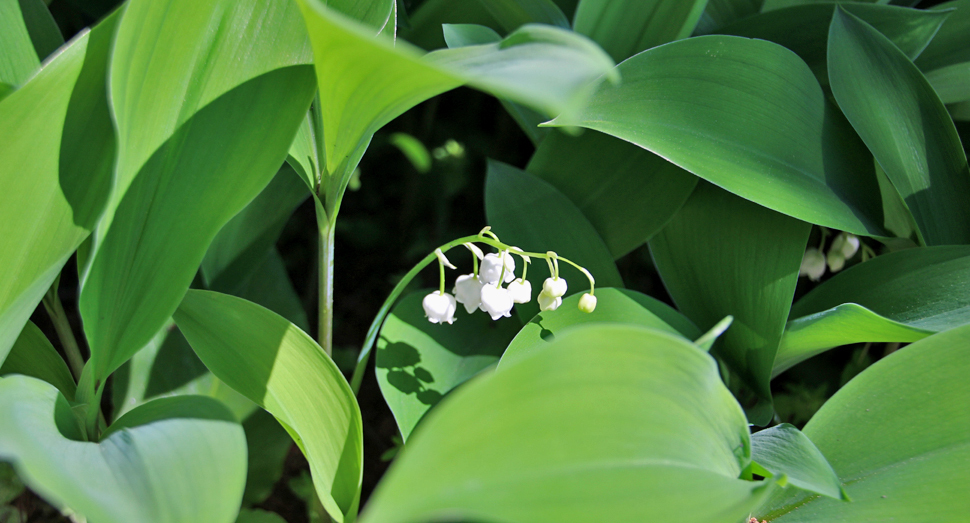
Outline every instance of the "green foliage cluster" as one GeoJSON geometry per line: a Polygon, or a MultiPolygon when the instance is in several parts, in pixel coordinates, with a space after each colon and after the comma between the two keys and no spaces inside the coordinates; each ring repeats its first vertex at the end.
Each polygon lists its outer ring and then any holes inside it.
{"type": "Polygon", "coordinates": [[[21,521],[17,500],[27,488],[76,522],[275,522],[283,518],[260,508],[278,483],[294,443],[310,470],[288,482],[314,521],[393,523],[436,521],[546,522],[965,521],[970,510],[970,260],[970,0],[925,7],[907,1],[703,0],[427,0],[416,4],[391,0],[128,0],[65,43],[44,0],[0,1],[0,521],[21,521]],[[463,145],[453,141],[431,151],[409,133],[376,134],[411,108],[462,85],[496,96],[535,148],[524,169],[491,159],[485,175],[484,210],[490,229],[444,244],[403,275],[379,309],[354,362],[334,346],[334,309],[353,297],[334,292],[335,242],[347,190],[365,192],[359,165],[373,142],[395,146],[423,176],[438,162],[456,171],[436,189],[444,199],[462,190],[463,145]],[[516,284],[531,290],[510,318],[430,309],[413,283],[424,268],[438,260],[445,306],[445,250],[456,261],[469,243],[510,250],[529,270],[516,284]],[[357,395],[372,356],[378,384],[401,435],[390,469],[364,501],[364,416],[357,395]],[[315,212],[317,318],[309,318],[276,244],[293,212],[306,202],[315,212]],[[796,383],[780,394],[771,381],[801,362],[849,344],[862,344],[837,380],[837,393],[796,383]],[[674,307],[635,289],[616,262],[645,245],[674,307]],[[76,262],[82,338],[76,337],[58,291],[76,262]],[[530,292],[561,277],[570,287],[538,306],[530,292]],[[31,318],[40,307],[50,316],[62,355],[31,318]],[[872,344],[887,344],[886,356],[873,363],[872,344]]]}

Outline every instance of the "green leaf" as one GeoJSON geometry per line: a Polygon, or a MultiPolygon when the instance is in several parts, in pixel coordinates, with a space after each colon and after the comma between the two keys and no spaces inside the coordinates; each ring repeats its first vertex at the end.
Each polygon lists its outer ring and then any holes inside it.
{"type": "Polygon", "coordinates": [[[959,521],[970,512],[970,498],[960,495],[970,489],[966,465],[970,457],[970,418],[966,414],[967,399],[970,395],[970,327],[964,326],[919,341],[875,363],[838,391],[814,416],[802,430],[828,460],[838,475],[851,503],[794,492],[779,492],[753,514],[774,522],[890,520],[921,522],[938,521],[959,521]]]}
{"type": "Polygon", "coordinates": [[[560,27],[566,29],[570,29],[570,24],[566,17],[555,2],[551,0],[478,0],[507,32],[511,32],[523,25],[533,23],[545,24],[560,27]]]}
{"type": "Polygon", "coordinates": [[[299,0],[313,44],[320,90],[323,149],[320,153],[327,199],[323,204],[328,213],[334,212],[352,173],[376,131],[397,116],[426,99],[466,83],[500,97],[529,105],[550,115],[576,107],[584,102],[592,85],[605,75],[613,79],[612,62],[604,52],[586,38],[564,30],[542,25],[528,25],[520,28],[498,43],[436,51],[425,56],[404,41],[393,44],[314,1],[299,0]]]}
{"type": "Polygon", "coordinates": [[[578,4],[574,22],[574,30],[589,37],[603,47],[615,61],[619,62],[641,51],[689,36],[694,29],[706,6],[708,0],[583,0],[578,4]]]}
{"type": "Polygon", "coordinates": [[[885,236],[877,181],[863,144],[826,98],[807,65],[789,50],[769,42],[729,36],[705,36],[677,41],[641,53],[616,66],[624,81],[619,85],[601,83],[588,105],[575,119],[557,118],[550,125],[576,125],[594,129],[638,145],[711,182],[746,199],[801,220],[859,234],[885,236]]]}
{"type": "Polygon", "coordinates": [[[739,198],[708,183],[701,183],[672,221],[649,243],[658,271],[678,309],[702,329],[707,329],[730,314],[735,319],[713,350],[762,400],[771,401],[770,382],[772,366],[790,309],[800,265],[810,229],[809,225],[739,198]]]}
{"type": "Polygon", "coordinates": [[[1,0],[0,5],[0,81],[15,86],[25,83],[40,67],[40,61],[34,49],[24,18],[20,0],[1,0]]]}
{"type": "Polygon", "coordinates": [[[25,26],[30,36],[31,41],[38,58],[42,62],[61,46],[65,43],[62,35],[44,0],[19,0],[25,26]]]}
{"type": "Polygon", "coordinates": [[[21,374],[42,380],[56,387],[65,397],[69,401],[73,401],[76,389],[76,383],[66,363],[40,329],[32,322],[28,321],[4,362],[0,367],[0,376],[14,374],[21,374]]]}
{"type": "Polygon", "coordinates": [[[249,457],[246,484],[243,496],[243,503],[247,505],[262,503],[270,496],[275,485],[282,477],[285,460],[294,442],[289,434],[271,414],[261,409],[257,409],[242,423],[246,436],[249,457]]]}
{"type": "MultiPolygon", "coordinates": [[[[488,222],[503,241],[531,252],[553,251],[587,269],[596,280],[597,287],[622,287],[623,283],[610,252],[593,227],[576,207],[562,194],[549,184],[528,173],[497,161],[489,161],[485,192],[485,205],[488,222]]],[[[582,273],[563,263],[560,272],[570,283],[566,296],[588,289],[588,281],[582,273]]],[[[548,267],[540,260],[534,260],[527,275],[533,289],[540,290],[544,279],[550,276],[548,267]]],[[[518,316],[526,321],[539,311],[535,302],[517,305],[518,316]]]]}
{"type": "Polygon", "coordinates": [[[933,11],[953,9],[935,37],[920,57],[915,60],[916,65],[921,69],[944,103],[954,103],[970,100],[970,36],[970,0],[956,0],[933,7],[933,11]]]}
{"type": "Polygon", "coordinates": [[[362,433],[360,412],[350,387],[333,362],[311,338],[283,318],[246,300],[213,292],[190,290],[173,317],[197,354],[215,376],[274,415],[294,438],[308,460],[318,496],[329,513],[337,523],[354,519],[359,501],[362,469],[362,433]]]}
{"type": "Polygon", "coordinates": [[[501,41],[502,37],[495,31],[488,27],[475,24],[443,24],[442,28],[445,41],[449,48],[463,47],[469,45],[478,45],[494,43],[501,41]]]}
{"type": "Polygon", "coordinates": [[[394,32],[396,21],[396,4],[394,0],[326,0],[324,3],[330,8],[340,12],[363,25],[376,29],[378,33],[394,32]]]}
{"type": "Polygon", "coordinates": [[[284,519],[275,513],[262,510],[253,510],[243,509],[236,520],[236,523],[287,523],[284,519]]]}
{"type": "Polygon", "coordinates": [[[769,485],[736,479],[749,460],[749,435],[743,412],[720,380],[715,363],[710,356],[678,337],[647,328],[627,325],[596,325],[582,327],[558,337],[548,347],[497,372],[479,377],[453,393],[422,422],[377,489],[362,516],[363,523],[388,523],[439,520],[518,521],[544,522],[625,521],[735,522],[747,515],[769,485]]]}
{"type": "Polygon", "coordinates": [[[425,317],[421,303],[428,290],[413,293],[401,299],[384,321],[378,340],[375,362],[377,378],[381,391],[397,422],[402,438],[406,442],[415,427],[425,414],[453,389],[498,361],[506,347],[522,325],[516,318],[504,318],[494,322],[486,313],[476,310],[468,315],[461,305],[455,324],[431,324],[425,317]]]}
{"type": "MultiPolygon", "coordinates": [[[[833,4],[846,2],[846,0],[764,0],[762,8],[762,12],[767,12],[797,6],[801,6],[815,4],[833,4]]],[[[848,0],[848,2],[854,2],[864,4],[907,4],[911,5],[917,3],[917,1],[907,0],[848,0]]]]}
{"type": "Polygon", "coordinates": [[[945,246],[905,250],[880,256],[838,274],[815,289],[793,305],[789,324],[774,365],[776,374],[814,355],[839,345],[860,342],[909,342],[970,322],[970,300],[965,299],[970,291],[970,246],[945,246]]]}
{"type": "Polygon", "coordinates": [[[834,470],[811,440],[795,427],[789,424],[781,424],[752,434],[751,438],[752,460],[774,475],[784,475],[788,483],[798,488],[832,498],[849,501],[834,470]]]}
{"type": "Polygon", "coordinates": [[[114,138],[107,102],[104,80],[107,57],[117,17],[113,16],[78,37],[23,87],[7,96],[0,105],[0,135],[6,137],[0,144],[0,219],[4,226],[4,234],[0,235],[0,267],[4,268],[0,281],[0,363],[4,359],[29,317],[70,256],[88,235],[102,208],[111,184],[114,138]]]}
{"type": "Polygon", "coordinates": [[[889,40],[863,21],[839,8],[832,21],[829,40],[828,63],[832,91],[842,110],[869,148],[910,209],[919,228],[920,237],[928,245],[970,243],[970,209],[964,204],[970,196],[970,171],[965,153],[949,115],[930,85],[912,62],[889,40]]]}
{"type": "Polygon", "coordinates": [[[719,28],[759,13],[764,0],[708,0],[707,5],[699,20],[695,34],[708,34],[719,28]]]}
{"type": "Polygon", "coordinates": [[[690,340],[698,338],[701,334],[698,328],[688,319],[667,305],[649,296],[632,290],[609,288],[600,288],[596,291],[597,303],[595,310],[591,313],[582,312],[577,308],[580,295],[576,294],[563,300],[563,304],[557,310],[541,312],[525,325],[508,345],[499,364],[500,369],[538,351],[556,340],[556,335],[580,324],[596,324],[609,323],[645,326],[690,340]]]}
{"type": "Polygon", "coordinates": [[[83,275],[79,305],[90,345],[96,381],[104,378],[141,348],[171,316],[195,275],[209,245],[220,228],[265,188],[280,167],[313,95],[314,80],[311,67],[298,64],[307,59],[309,51],[296,6],[278,8],[269,0],[194,2],[190,0],[170,0],[165,2],[135,1],[127,6],[116,37],[111,67],[112,108],[118,125],[119,147],[115,189],[109,207],[99,225],[89,263],[83,275]],[[158,46],[175,49],[165,60],[151,59],[158,46]]]}
{"type": "MultiPolygon", "coordinates": [[[[829,82],[826,56],[829,30],[835,6],[828,4],[811,4],[770,11],[721,28],[717,32],[727,34],[767,40],[780,44],[793,51],[806,62],[821,84],[827,86],[829,82]]],[[[915,59],[927,46],[950,14],[946,12],[910,9],[892,6],[861,4],[843,4],[844,9],[864,20],[888,38],[911,59],[915,59]]]]}
{"type": "Polygon", "coordinates": [[[593,131],[587,131],[576,137],[555,131],[541,143],[527,166],[527,171],[543,179],[567,196],[590,222],[605,242],[614,258],[618,258],[638,247],[660,230],[680,208],[692,192],[697,182],[696,177],[653,153],[621,140],[593,131]]]}
{"type": "Polygon", "coordinates": [[[242,429],[223,406],[209,398],[185,397],[153,402],[131,412],[99,443],[81,441],[76,436],[80,433],[69,405],[53,386],[27,376],[0,377],[0,415],[5,421],[0,428],[0,457],[13,460],[18,473],[29,487],[56,506],[68,508],[92,521],[126,523],[134,521],[171,522],[231,522],[235,520],[243,490],[246,460],[246,443],[242,429]]]}

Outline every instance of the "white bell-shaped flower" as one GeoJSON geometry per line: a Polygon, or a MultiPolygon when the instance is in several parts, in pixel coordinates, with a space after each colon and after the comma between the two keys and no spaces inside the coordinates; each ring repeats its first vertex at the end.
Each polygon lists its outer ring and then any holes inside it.
{"type": "Polygon", "coordinates": [[[483,284],[475,274],[465,274],[457,277],[453,291],[456,297],[457,302],[463,304],[466,310],[469,314],[476,310],[481,305],[481,293],[483,284]]]}
{"type": "Polygon", "coordinates": [[[544,289],[537,295],[537,300],[541,311],[552,311],[557,309],[562,303],[562,298],[559,296],[554,296],[544,289]]]}
{"type": "Polygon", "coordinates": [[[455,320],[454,316],[457,306],[456,299],[450,294],[446,293],[442,294],[439,290],[426,295],[422,302],[422,305],[426,316],[431,323],[445,323],[452,324],[455,320]]]}
{"type": "Polygon", "coordinates": [[[808,276],[811,281],[818,281],[825,272],[826,262],[825,256],[816,248],[808,248],[803,257],[799,271],[799,276],[808,276]]]}
{"type": "Polygon", "coordinates": [[[479,279],[485,284],[493,284],[498,283],[503,271],[503,258],[504,260],[504,277],[502,277],[504,283],[512,282],[515,278],[514,274],[515,266],[515,262],[513,257],[507,250],[500,253],[492,253],[485,255],[480,264],[479,279]]]}
{"type": "Polygon", "coordinates": [[[531,299],[532,287],[530,281],[517,278],[508,285],[507,289],[510,296],[511,296],[514,303],[528,303],[531,299]]]}
{"type": "Polygon", "coordinates": [[[492,320],[496,320],[502,317],[511,317],[510,312],[513,306],[513,300],[508,290],[501,287],[494,283],[492,284],[486,284],[482,287],[480,308],[491,316],[492,320]]]}
{"type": "Polygon", "coordinates": [[[844,267],[846,259],[843,255],[841,250],[831,249],[826,256],[826,260],[829,270],[834,273],[840,271],[844,267]]]}
{"type": "Polygon", "coordinates": [[[578,305],[578,307],[582,312],[591,313],[594,311],[597,304],[597,298],[593,295],[589,293],[584,293],[580,299],[578,305]]]}
{"type": "Polygon", "coordinates": [[[543,292],[545,292],[553,297],[560,297],[564,296],[567,290],[567,283],[565,279],[560,277],[556,278],[551,277],[544,280],[543,285],[543,292]]]}
{"type": "Polygon", "coordinates": [[[846,261],[851,258],[858,251],[860,244],[859,238],[855,235],[842,232],[833,241],[830,247],[830,252],[835,251],[840,253],[846,261]]]}

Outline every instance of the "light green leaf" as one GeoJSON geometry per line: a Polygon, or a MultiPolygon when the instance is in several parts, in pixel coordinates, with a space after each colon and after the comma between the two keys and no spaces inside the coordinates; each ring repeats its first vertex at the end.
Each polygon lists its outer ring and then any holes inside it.
{"type": "Polygon", "coordinates": [[[76,383],[66,363],[40,329],[32,322],[28,321],[7,357],[0,367],[0,376],[14,374],[21,374],[42,380],[56,387],[65,397],[69,401],[73,401],[76,388],[76,383]]]}
{"type": "Polygon", "coordinates": [[[924,53],[914,62],[924,72],[928,80],[946,104],[970,100],[970,35],[970,0],[954,0],[934,7],[933,11],[954,9],[924,53]]]}
{"type": "Polygon", "coordinates": [[[708,0],[707,5],[699,20],[695,34],[709,34],[719,28],[756,14],[760,11],[764,0],[708,0]]]}
{"type": "MultiPolygon", "coordinates": [[[[546,182],[526,172],[496,161],[490,161],[486,178],[485,204],[488,223],[504,242],[530,252],[543,252],[552,251],[586,268],[595,278],[598,287],[622,287],[623,283],[611,254],[593,227],[576,207],[562,194],[546,182]]],[[[585,275],[562,262],[560,274],[570,282],[566,297],[589,288],[585,275]]],[[[550,276],[548,267],[542,260],[534,259],[527,276],[537,294],[544,279],[550,276]]],[[[516,307],[519,317],[526,321],[538,312],[538,305],[533,301],[516,307]]]]}
{"type": "Polygon", "coordinates": [[[445,41],[449,48],[463,47],[469,45],[478,45],[494,43],[501,41],[502,37],[495,31],[489,27],[473,24],[443,24],[442,28],[445,41]]]}
{"type": "Polygon", "coordinates": [[[19,475],[30,488],[58,507],[67,507],[92,521],[107,523],[129,523],[135,521],[229,523],[235,520],[243,490],[246,465],[246,444],[242,429],[227,410],[216,401],[201,396],[157,400],[131,412],[99,443],[81,441],[79,428],[67,402],[52,385],[24,376],[0,377],[0,415],[5,421],[0,428],[0,457],[13,460],[19,475]]]}
{"type": "Polygon", "coordinates": [[[574,21],[574,30],[589,37],[603,47],[615,61],[619,62],[641,51],[689,36],[693,31],[707,4],[707,0],[581,0],[578,5],[574,21]]]}
{"type": "Polygon", "coordinates": [[[395,0],[326,0],[321,3],[338,11],[364,25],[377,30],[377,33],[394,33],[396,21],[396,5],[395,0]]]}
{"type": "Polygon", "coordinates": [[[576,137],[556,131],[541,143],[527,166],[527,171],[540,177],[567,196],[590,222],[605,242],[614,258],[619,258],[641,245],[660,230],[680,208],[692,192],[697,182],[697,177],[656,155],[627,142],[593,131],[587,131],[576,137]]]}
{"type": "Polygon", "coordinates": [[[511,32],[523,25],[533,23],[546,24],[567,29],[571,28],[569,22],[556,3],[551,0],[478,0],[507,32],[511,32]]]}
{"type": "Polygon", "coordinates": [[[171,0],[163,2],[136,1],[127,5],[115,39],[111,68],[112,107],[118,128],[119,146],[115,191],[96,234],[89,264],[84,273],[79,304],[90,346],[96,381],[102,379],[141,348],[171,316],[195,275],[210,242],[222,226],[263,190],[278,170],[312,98],[314,82],[310,66],[292,64],[307,60],[309,51],[296,7],[265,0],[202,2],[171,0]],[[177,50],[158,56],[156,46],[177,50]]]}
{"type": "Polygon", "coordinates": [[[40,68],[40,61],[31,41],[19,0],[0,0],[0,81],[15,87],[24,83],[40,68]]]}
{"type": "Polygon", "coordinates": [[[0,105],[0,132],[5,138],[0,144],[0,218],[5,233],[0,236],[0,329],[0,363],[4,359],[29,317],[70,256],[88,235],[103,206],[110,184],[114,142],[104,83],[107,57],[116,19],[113,15],[88,32],[82,33],[27,84],[3,99],[0,105]]]}
{"type": "MultiPolygon", "coordinates": [[[[826,55],[829,29],[835,7],[830,4],[811,4],[770,11],[721,28],[718,33],[768,40],[784,46],[799,55],[808,65],[822,85],[829,84],[826,55]]],[[[861,4],[843,4],[846,10],[866,21],[888,38],[911,59],[915,59],[927,46],[950,14],[946,12],[910,9],[893,6],[861,4]]]]}
{"type": "Polygon", "coordinates": [[[388,139],[389,143],[397,148],[409,161],[418,172],[423,174],[428,172],[431,168],[432,161],[431,156],[427,149],[422,142],[413,136],[406,133],[398,132],[390,135],[388,139]]]}
{"type": "Polygon", "coordinates": [[[929,245],[970,243],[970,208],[965,204],[970,195],[970,173],[966,156],[952,122],[939,98],[917,68],[891,41],[864,22],[838,7],[831,26],[828,53],[829,76],[833,93],[842,110],[869,148],[909,208],[919,228],[920,238],[929,245]]]}
{"type": "Polygon", "coordinates": [[[801,261],[810,230],[809,225],[739,198],[708,183],[701,183],[677,215],[649,244],[658,270],[678,309],[705,330],[730,314],[735,320],[713,350],[762,400],[771,401],[770,382],[772,366],[789,312],[801,261]]]}
{"type": "Polygon", "coordinates": [[[61,46],[65,43],[62,35],[44,0],[18,0],[23,14],[23,21],[28,32],[38,58],[42,62],[61,46]]]}
{"type": "Polygon", "coordinates": [[[360,412],[350,387],[333,362],[311,338],[283,318],[246,300],[212,292],[189,290],[174,317],[179,327],[201,359],[215,376],[274,415],[293,437],[307,458],[317,493],[328,512],[338,523],[353,520],[358,507],[362,472],[362,433],[360,412]]]}
{"type": "Polygon", "coordinates": [[[301,123],[288,152],[287,164],[293,168],[310,190],[314,195],[318,187],[316,178],[320,165],[317,148],[317,138],[314,128],[313,119],[317,109],[311,108],[301,123]]]}
{"type": "Polygon", "coordinates": [[[365,523],[390,523],[437,520],[533,522],[633,521],[736,522],[747,515],[769,485],[736,479],[749,459],[749,436],[744,414],[720,380],[714,360],[681,338],[647,328],[627,325],[594,325],[577,328],[529,357],[470,382],[445,399],[418,428],[373,495],[361,520],[365,523]]]}
{"type": "Polygon", "coordinates": [[[431,324],[424,315],[421,302],[429,290],[412,293],[400,300],[387,317],[380,331],[375,360],[377,378],[381,391],[397,422],[402,438],[406,442],[418,422],[451,390],[498,361],[509,342],[519,330],[521,323],[515,318],[503,318],[495,323],[486,313],[476,310],[469,315],[460,304],[455,324],[431,324]]]}
{"type": "Polygon", "coordinates": [[[610,323],[636,325],[648,327],[691,340],[698,338],[701,334],[698,328],[688,319],[667,305],[649,296],[632,290],[609,288],[600,288],[596,291],[597,303],[595,310],[590,314],[578,310],[578,302],[581,296],[576,294],[563,300],[563,304],[557,310],[540,312],[520,330],[508,345],[498,366],[502,368],[540,350],[556,340],[556,335],[580,324],[595,324],[610,323]]]}
{"type": "Polygon", "coordinates": [[[807,65],[792,52],[771,42],[727,36],[705,36],[677,41],[641,53],[616,66],[624,81],[619,85],[602,83],[577,119],[556,118],[551,125],[578,125],[601,131],[638,145],[735,194],[797,219],[855,233],[885,236],[877,181],[865,147],[835,108],[830,105],[807,65]]]}
{"type": "Polygon", "coordinates": [[[935,332],[943,331],[970,322],[970,246],[947,246],[912,249],[887,254],[857,265],[825,282],[793,305],[789,324],[774,365],[776,375],[795,364],[835,346],[859,342],[912,342],[935,332]]]}
{"type": "Polygon", "coordinates": [[[828,460],[838,475],[851,503],[794,492],[779,492],[753,514],[774,522],[858,521],[862,520],[911,522],[960,521],[970,512],[970,498],[961,494],[970,490],[966,464],[970,458],[970,419],[965,411],[970,395],[970,327],[964,326],[916,342],[875,363],[837,392],[814,416],[802,430],[828,460]]]}
{"type": "Polygon", "coordinates": [[[752,434],[751,438],[752,460],[774,475],[784,475],[788,483],[801,489],[833,498],[849,501],[835,472],[815,445],[797,428],[789,424],[781,424],[752,434]]]}

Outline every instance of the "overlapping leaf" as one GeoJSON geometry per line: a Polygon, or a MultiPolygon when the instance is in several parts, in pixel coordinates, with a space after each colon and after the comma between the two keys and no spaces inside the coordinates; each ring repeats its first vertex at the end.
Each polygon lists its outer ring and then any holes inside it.
{"type": "Polygon", "coordinates": [[[1,0],[0,5],[0,81],[15,86],[22,84],[40,68],[40,60],[32,44],[28,30],[25,23],[20,0],[1,0]]]}
{"type": "Polygon", "coordinates": [[[337,367],[312,339],[285,319],[246,300],[214,292],[190,290],[186,295],[174,318],[197,354],[215,376],[274,415],[287,430],[307,457],[317,494],[334,521],[353,521],[359,502],[362,468],[362,433],[360,412],[351,389],[337,367]]]}
{"type": "Polygon", "coordinates": [[[0,367],[0,376],[12,374],[19,374],[36,378],[44,381],[54,386],[68,401],[73,401],[76,389],[76,383],[66,363],[40,329],[32,322],[28,321],[6,359],[0,367]]]}
{"type": "Polygon", "coordinates": [[[643,327],[624,325],[591,325],[563,334],[546,348],[499,371],[474,380],[452,394],[421,424],[376,491],[361,519],[365,523],[387,523],[449,519],[521,522],[642,521],[735,522],[746,516],[768,486],[736,479],[749,458],[749,437],[744,414],[718,377],[716,365],[710,356],[680,338],[643,327]]]}
{"type": "Polygon", "coordinates": [[[764,0],[708,0],[707,5],[698,22],[695,34],[708,34],[719,28],[756,14],[760,11],[764,0]]]}
{"type": "Polygon", "coordinates": [[[551,0],[476,0],[484,5],[486,9],[499,23],[507,32],[511,32],[523,25],[533,23],[540,23],[569,29],[570,25],[568,20],[556,3],[551,0]]]}
{"type": "Polygon", "coordinates": [[[798,488],[833,498],[849,501],[834,470],[814,444],[797,428],[789,424],[781,424],[755,433],[751,435],[752,460],[772,474],[785,476],[788,483],[798,488]]]}
{"type": "Polygon", "coordinates": [[[694,29],[706,6],[708,0],[582,0],[577,7],[574,23],[574,30],[589,37],[598,43],[618,62],[646,49],[689,36],[694,29]]]}
{"type": "Polygon", "coordinates": [[[935,6],[933,10],[941,11],[955,8],[925,51],[914,63],[921,69],[944,103],[954,103],[970,101],[970,35],[970,0],[955,0],[935,6]]]}

